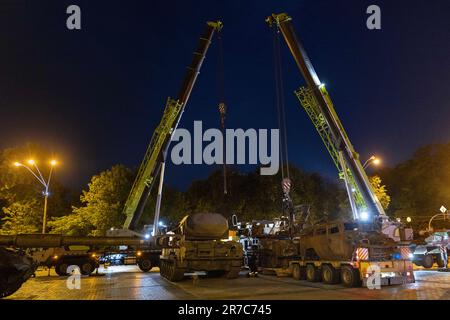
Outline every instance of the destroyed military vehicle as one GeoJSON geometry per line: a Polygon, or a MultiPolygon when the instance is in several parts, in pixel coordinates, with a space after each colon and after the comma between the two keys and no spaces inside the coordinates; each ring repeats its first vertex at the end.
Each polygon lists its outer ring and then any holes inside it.
{"type": "Polygon", "coordinates": [[[202,271],[206,272],[208,276],[224,276],[229,279],[238,277],[242,265],[243,253],[242,245],[238,242],[228,240],[228,234],[229,228],[227,219],[221,215],[216,213],[195,213],[197,214],[188,215],[183,218],[173,233],[160,238],[159,243],[163,248],[160,258],[160,271],[162,276],[171,281],[179,281],[183,279],[185,273],[191,272],[202,271]]]}

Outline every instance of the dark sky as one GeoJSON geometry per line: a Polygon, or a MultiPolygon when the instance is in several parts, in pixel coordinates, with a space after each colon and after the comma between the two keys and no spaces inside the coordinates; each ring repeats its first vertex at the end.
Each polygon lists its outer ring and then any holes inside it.
{"type": "MultiPolygon", "coordinates": [[[[59,155],[62,164],[57,173],[66,184],[78,188],[87,184],[91,175],[118,163],[133,167],[139,164],[152,134],[162,114],[166,98],[177,94],[185,71],[206,21],[219,19],[224,22],[223,36],[226,97],[228,107],[227,128],[277,128],[273,69],[272,33],[263,20],[271,13],[286,11],[294,18],[294,25],[321,79],[325,83],[348,134],[363,160],[374,153],[382,157],[385,165],[393,165],[408,158],[417,147],[425,144],[450,141],[450,18],[450,0],[413,1],[409,0],[371,1],[356,0],[350,1],[301,0],[247,1],[124,1],[0,0],[0,149],[30,142],[41,143],[59,155]],[[80,5],[82,12],[82,31],[66,30],[66,7],[71,4],[80,5]],[[377,3],[382,9],[382,30],[371,31],[366,28],[366,7],[377,3]]],[[[331,176],[335,175],[335,169],[319,137],[292,93],[303,81],[287,48],[283,42],[283,65],[290,160],[299,166],[331,176]]],[[[203,120],[204,127],[219,127],[217,46],[213,44],[206,58],[202,71],[180,124],[184,128],[192,128],[193,120],[203,120]]],[[[193,180],[204,177],[216,167],[200,166],[177,166],[170,164],[167,170],[167,184],[184,188],[193,180]]]]}

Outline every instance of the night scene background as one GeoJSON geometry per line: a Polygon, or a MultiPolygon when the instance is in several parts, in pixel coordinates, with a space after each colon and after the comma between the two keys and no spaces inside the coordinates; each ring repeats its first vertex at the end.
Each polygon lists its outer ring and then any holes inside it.
{"type": "MultiPolygon", "coordinates": [[[[450,89],[450,59],[449,24],[450,2],[446,0],[420,1],[329,1],[323,0],[305,1],[53,1],[1,0],[0,11],[0,149],[10,148],[30,142],[44,145],[62,164],[55,174],[60,182],[79,193],[87,184],[92,176],[118,163],[134,168],[139,165],[155,128],[159,122],[168,96],[175,97],[206,21],[219,19],[225,24],[222,31],[225,71],[225,100],[228,108],[226,122],[227,128],[277,128],[272,33],[264,21],[271,13],[287,12],[293,19],[296,30],[321,80],[325,83],[348,134],[363,161],[374,153],[382,159],[384,167],[391,167],[410,158],[416,149],[425,145],[450,142],[450,89]],[[80,5],[82,14],[82,30],[72,32],[66,28],[66,7],[71,4],[80,5]],[[366,26],[366,8],[371,4],[380,5],[382,15],[382,30],[368,30],[366,26]]],[[[286,102],[289,160],[298,167],[336,179],[336,170],[317,133],[292,92],[304,82],[286,45],[282,40],[283,76],[286,102]]],[[[218,58],[217,43],[214,39],[179,126],[191,130],[194,120],[202,120],[204,128],[219,128],[218,58]]],[[[165,184],[184,190],[195,180],[204,178],[221,167],[201,165],[177,166],[168,163],[165,184]]],[[[251,171],[255,166],[241,166],[238,170],[251,171]]]]}

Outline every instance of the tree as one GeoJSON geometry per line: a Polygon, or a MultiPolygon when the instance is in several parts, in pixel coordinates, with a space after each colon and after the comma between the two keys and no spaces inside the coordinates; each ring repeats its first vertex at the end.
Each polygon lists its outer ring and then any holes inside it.
{"type": "Polygon", "coordinates": [[[88,185],[88,191],[83,190],[80,200],[83,206],[78,207],[73,207],[73,213],[67,216],[55,219],[49,223],[53,233],[71,234],[100,236],[105,235],[107,230],[111,228],[121,228],[126,218],[122,211],[133,181],[133,174],[129,169],[122,165],[115,165],[112,168],[92,177],[91,181],[88,185]]]}
{"type": "MultiPolygon", "coordinates": [[[[22,167],[17,167],[12,164],[17,161],[23,162],[32,157],[39,163],[45,163],[48,159],[52,158],[52,154],[43,146],[29,143],[23,146],[5,149],[0,151],[0,204],[2,209],[0,212],[0,224],[2,233],[37,232],[42,230],[43,208],[43,187],[32,174],[22,167]]],[[[54,175],[51,183],[48,211],[48,217],[61,216],[71,209],[67,199],[68,191],[58,181],[57,176],[54,175]]],[[[48,166],[41,166],[42,174],[48,176],[48,166]]]]}
{"type": "Polygon", "coordinates": [[[378,173],[385,183],[391,195],[392,200],[388,210],[390,214],[399,217],[411,216],[413,221],[422,220],[427,221],[429,217],[438,212],[441,205],[450,207],[450,143],[444,144],[434,144],[425,146],[420,148],[413,154],[412,158],[399,164],[392,168],[386,168],[378,173]]]}
{"type": "Polygon", "coordinates": [[[375,194],[380,202],[382,206],[385,211],[387,209],[390,203],[391,199],[387,192],[386,186],[382,184],[381,178],[376,175],[369,178],[371,184],[374,190],[375,194]]]}

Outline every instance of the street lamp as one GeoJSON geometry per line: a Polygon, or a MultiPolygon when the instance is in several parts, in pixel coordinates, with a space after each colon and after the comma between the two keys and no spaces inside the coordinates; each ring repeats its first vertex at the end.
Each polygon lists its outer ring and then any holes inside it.
{"type": "Polygon", "coordinates": [[[58,163],[56,160],[52,160],[48,163],[50,163],[50,169],[47,181],[44,178],[36,163],[32,158],[27,161],[30,166],[29,166],[19,162],[15,162],[13,166],[19,167],[23,167],[27,169],[44,187],[43,196],[44,194],[44,211],[43,222],[42,233],[44,234],[46,233],[47,217],[47,205],[49,193],[49,187],[52,175],[53,169],[58,163]],[[37,170],[37,175],[33,169],[29,167],[32,166],[37,170]]]}
{"type": "Polygon", "coordinates": [[[373,164],[378,165],[381,163],[381,160],[375,156],[373,154],[371,157],[364,162],[363,167],[365,169],[373,163],[373,164]]]}

